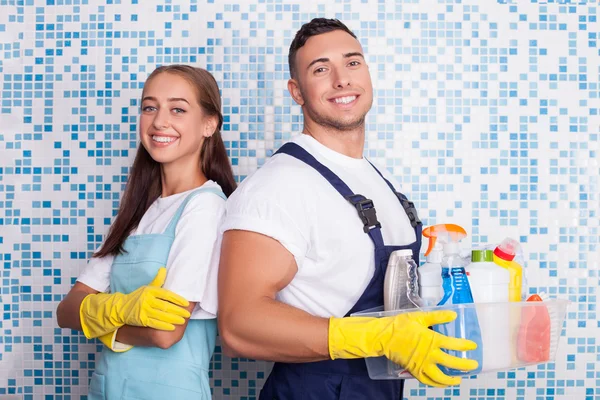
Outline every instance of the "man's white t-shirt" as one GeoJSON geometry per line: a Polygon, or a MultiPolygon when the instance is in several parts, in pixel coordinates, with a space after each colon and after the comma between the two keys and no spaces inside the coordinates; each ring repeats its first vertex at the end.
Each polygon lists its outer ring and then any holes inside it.
{"type": "MultiPolygon", "coordinates": [[[[321,317],[342,317],[352,308],[366,288],[374,273],[374,246],[368,235],[363,230],[363,224],[355,208],[317,171],[303,162],[286,154],[277,154],[251,176],[245,179],[226,203],[227,213],[220,231],[241,230],[256,232],[277,239],[295,258],[299,270],[288,286],[278,293],[278,300],[321,317]]],[[[336,152],[326,147],[309,135],[301,134],[293,137],[291,141],[301,146],[344,181],[355,194],[360,194],[373,201],[386,245],[408,245],[415,241],[415,232],[405,211],[392,190],[365,158],[355,159],[336,152]]],[[[384,169],[378,168],[387,179],[394,184],[394,178],[384,169]]]]}
{"type": "MultiPolygon", "coordinates": [[[[193,197],[185,207],[176,227],[175,237],[167,260],[167,276],[163,287],[197,304],[191,315],[191,319],[213,319],[217,313],[217,279],[221,240],[219,229],[225,214],[225,200],[211,192],[201,192],[193,197]]],[[[163,233],[186,197],[196,189],[157,199],[149,208],[142,218],[138,226],[130,235],[163,233]]],[[[100,292],[108,292],[110,284],[110,272],[114,257],[107,256],[102,258],[92,258],[78,277],[78,281],[100,292]]],[[[217,183],[209,180],[201,187],[221,189],[217,183]]]]}

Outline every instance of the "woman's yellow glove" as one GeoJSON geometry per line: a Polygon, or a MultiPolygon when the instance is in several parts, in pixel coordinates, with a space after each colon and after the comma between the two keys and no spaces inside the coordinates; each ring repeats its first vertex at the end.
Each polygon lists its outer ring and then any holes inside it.
{"type": "Polygon", "coordinates": [[[393,317],[375,318],[364,317],[330,318],[328,343],[331,359],[345,359],[384,356],[403,367],[422,383],[430,386],[441,387],[460,384],[461,378],[445,375],[439,368],[437,364],[463,371],[475,370],[478,366],[477,361],[455,357],[445,353],[442,349],[461,351],[475,350],[478,346],[473,341],[445,336],[427,328],[430,326],[450,322],[456,319],[456,312],[442,311],[404,313],[393,317]]]}
{"type": "Polygon", "coordinates": [[[119,327],[117,330],[98,337],[98,338],[106,347],[114,352],[120,353],[125,352],[133,348],[134,346],[121,343],[116,341],[116,337],[119,327]]]}
{"type": "Polygon", "coordinates": [[[87,338],[96,338],[111,332],[124,325],[147,327],[162,330],[174,330],[176,325],[181,325],[185,323],[185,318],[190,318],[190,313],[184,308],[190,303],[182,297],[161,287],[166,279],[166,268],[160,268],[153,281],[149,285],[141,287],[129,294],[118,293],[99,293],[86,296],[82,302],[80,309],[80,319],[83,331],[87,338]]]}

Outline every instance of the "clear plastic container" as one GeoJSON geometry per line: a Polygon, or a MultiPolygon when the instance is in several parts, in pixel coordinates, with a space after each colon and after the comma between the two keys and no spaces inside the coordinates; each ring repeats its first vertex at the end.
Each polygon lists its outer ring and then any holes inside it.
{"type": "MultiPolygon", "coordinates": [[[[450,336],[472,339],[471,335],[478,334],[467,330],[462,333],[454,327],[459,326],[461,321],[472,317],[473,312],[477,313],[482,341],[483,352],[479,353],[482,359],[477,360],[482,368],[478,374],[506,370],[549,362],[555,359],[559,339],[569,301],[560,299],[553,299],[541,302],[476,303],[438,306],[419,309],[384,311],[382,307],[352,314],[358,317],[388,317],[407,312],[445,310],[454,310],[457,314],[457,319],[449,323],[438,325],[440,331],[450,336]],[[508,315],[511,317],[499,317],[508,315]],[[510,352],[506,353],[508,347],[510,352]]],[[[388,361],[386,357],[365,358],[370,379],[403,379],[414,378],[406,371],[392,373],[388,366],[388,361]]],[[[468,358],[470,352],[457,352],[451,351],[450,354],[462,358],[468,358]]],[[[456,371],[455,376],[467,376],[476,374],[473,372],[456,371]]]]}

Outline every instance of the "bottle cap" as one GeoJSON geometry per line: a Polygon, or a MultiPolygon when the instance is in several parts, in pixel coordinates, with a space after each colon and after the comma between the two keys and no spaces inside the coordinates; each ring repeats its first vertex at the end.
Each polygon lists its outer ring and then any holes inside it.
{"type": "Polygon", "coordinates": [[[543,300],[540,295],[536,294],[532,294],[526,301],[528,302],[535,301],[543,301],[543,300]]]}
{"type": "Polygon", "coordinates": [[[508,261],[512,261],[515,257],[517,250],[519,247],[519,242],[514,239],[510,238],[505,238],[501,244],[496,247],[494,251],[494,255],[504,260],[508,261]]]}
{"type": "Polygon", "coordinates": [[[473,250],[471,254],[471,261],[474,262],[493,262],[493,252],[490,250],[473,250]]]}
{"type": "Polygon", "coordinates": [[[411,257],[412,259],[413,253],[411,249],[400,249],[402,250],[397,250],[392,253],[392,255],[394,255],[398,257],[411,257]]]}
{"type": "Polygon", "coordinates": [[[496,247],[493,252],[493,254],[502,259],[508,261],[512,261],[516,255],[508,253],[504,251],[498,247],[496,247]]]}

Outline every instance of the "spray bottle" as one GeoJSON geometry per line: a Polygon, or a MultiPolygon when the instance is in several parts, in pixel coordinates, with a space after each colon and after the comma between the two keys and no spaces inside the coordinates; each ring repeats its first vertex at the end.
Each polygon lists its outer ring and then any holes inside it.
{"type": "MultiPolygon", "coordinates": [[[[419,267],[418,270],[419,294],[425,306],[436,306],[444,296],[444,291],[442,285],[442,274],[441,263],[443,256],[443,248],[441,243],[436,243],[433,247],[433,249],[426,253],[426,263],[419,267]]],[[[424,236],[428,236],[424,232],[424,236]]]]}
{"type": "MultiPolygon", "coordinates": [[[[438,305],[456,305],[473,303],[473,298],[465,270],[466,262],[460,255],[460,242],[466,235],[464,228],[453,224],[442,224],[426,228],[427,234],[430,238],[428,253],[435,246],[436,242],[442,243],[444,255],[441,264],[444,295],[438,305]]],[[[478,321],[476,309],[472,307],[458,307],[447,307],[457,313],[457,319],[450,323],[434,326],[433,330],[448,336],[468,339],[477,343],[477,349],[465,352],[447,351],[451,355],[461,358],[468,358],[477,360],[479,364],[478,370],[474,371],[476,373],[480,371],[483,364],[483,347],[480,327],[478,321]]],[[[440,366],[441,371],[448,375],[462,375],[463,372],[440,366]]]]}
{"type": "MultiPolygon", "coordinates": [[[[460,250],[459,242],[466,236],[466,231],[460,226],[453,224],[440,224],[428,227],[423,230],[423,235],[429,239],[429,245],[425,254],[426,258],[433,254],[436,248],[440,248],[441,244],[443,249],[439,272],[440,271],[443,295],[437,305],[454,304],[453,302],[449,302],[453,295],[454,291],[451,272],[447,265],[455,265],[464,268],[465,264],[459,254],[460,250]],[[446,266],[444,270],[444,263],[446,266]]],[[[471,301],[466,300],[462,302],[473,302],[471,295],[471,301]]],[[[425,281],[420,281],[422,285],[425,281]]]]}

